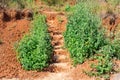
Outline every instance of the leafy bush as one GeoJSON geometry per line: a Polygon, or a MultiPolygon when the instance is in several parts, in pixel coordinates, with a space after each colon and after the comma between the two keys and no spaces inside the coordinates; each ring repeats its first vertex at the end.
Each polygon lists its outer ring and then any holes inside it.
{"type": "Polygon", "coordinates": [[[91,68],[93,68],[97,70],[92,72],[96,74],[95,75],[99,76],[105,74],[110,74],[110,73],[113,69],[113,62],[112,61],[113,55],[115,51],[113,46],[109,44],[110,45],[106,45],[101,48],[98,53],[99,53],[99,56],[96,56],[97,61],[98,59],[98,64],[93,64],[95,65],[91,68]]]}
{"type": "Polygon", "coordinates": [[[73,14],[69,17],[68,26],[67,24],[67,29],[64,35],[65,36],[66,46],[69,50],[71,54],[72,59],[73,57],[74,64],[81,63],[83,63],[85,59],[90,57],[96,53],[96,51],[100,49],[101,47],[102,46],[106,44],[106,41],[105,41],[103,32],[99,29],[100,27],[100,23],[101,23],[99,18],[91,13],[89,9],[89,7],[87,7],[85,3],[81,3],[77,5],[75,10],[73,14]]]}
{"type": "Polygon", "coordinates": [[[99,53],[99,56],[96,56],[97,61],[98,59],[98,64],[93,64],[92,68],[94,69],[88,74],[99,76],[103,75],[101,76],[107,79],[109,79],[110,76],[108,75],[110,75],[112,71],[116,71],[117,72],[113,67],[113,63],[114,64],[112,60],[115,56],[117,59],[120,59],[120,49],[119,51],[120,47],[119,48],[120,45],[120,40],[114,40],[114,41],[104,46],[100,49],[98,53],[99,53]]]}
{"type": "Polygon", "coordinates": [[[45,17],[39,14],[40,15],[36,15],[34,18],[33,24],[33,28],[30,33],[31,34],[29,34],[24,37],[23,38],[18,45],[17,49],[18,55],[18,59],[20,60],[20,64],[21,63],[23,68],[27,70],[42,70],[43,68],[48,66],[49,64],[50,59],[52,50],[52,47],[50,43],[50,39],[49,35],[47,31],[47,26],[45,21],[45,17]]]}
{"type": "Polygon", "coordinates": [[[93,15],[92,9],[94,9],[94,6],[90,6],[93,4],[86,4],[89,2],[82,2],[80,3],[74,7],[74,11],[73,12],[68,19],[67,29],[65,33],[64,34],[65,40],[65,44],[69,51],[70,51],[71,57],[73,59],[74,65],[79,64],[77,63],[82,63],[86,60],[84,59],[92,58],[97,60],[98,62],[98,64],[94,64],[90,67],[93,68],[90,72],[87,72],[91,74],[89,75],[99,76],[101,75],[107,79],[109,78],[109,74],[114,70],[113,68],[113,64],[112,60],[115,56],[118,59],[120,59],[120,39],[118,38],[114,40],[111,40],[107,38],[105,38],[104,33],[101,26],[101,21],[94,13],[93,15]]]}

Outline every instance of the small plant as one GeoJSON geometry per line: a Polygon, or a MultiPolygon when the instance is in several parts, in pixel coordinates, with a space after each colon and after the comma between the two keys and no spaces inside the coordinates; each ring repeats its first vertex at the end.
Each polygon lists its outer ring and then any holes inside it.
{"type": "Polygon", "coordinates": [[[27,35],[23,37],[23,38],[18,45],[17,50],[18,54],[18,58],[20,62],[21,63],[23,68],[27,70],[41,70],[49,65],[49,63],[51,56],[52,51],[52,47],[50,43],[50,39],[49,35],[47,31],[47,26],[45,21],[45,17],[39,14],[40,15],[36,15],[34,18],[34,20],[32,24],[33,24],[33,27],[30,33],[30,34],[27,35]]]}

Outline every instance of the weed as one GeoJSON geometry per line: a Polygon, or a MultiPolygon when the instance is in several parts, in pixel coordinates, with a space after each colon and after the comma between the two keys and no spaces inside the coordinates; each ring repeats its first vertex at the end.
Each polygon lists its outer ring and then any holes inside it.
{"type": "Polygon", "coordinates": [[[51,56],[52,51],[52,47],[50,43],[50,39],[49,35],[47,31],[47,26],[45,21],[45,17],[39,14],[40,15],[36,15],[34,18],[33,25],[33,27],[30,33],[31,34],[29,34],[24,37],[23,38],[18,45],[17,50],[18,54],[18,58],[20,62],[21,63],[23,68],[27,70],[41,70],[49,65],[49,63],[51,56]]]}

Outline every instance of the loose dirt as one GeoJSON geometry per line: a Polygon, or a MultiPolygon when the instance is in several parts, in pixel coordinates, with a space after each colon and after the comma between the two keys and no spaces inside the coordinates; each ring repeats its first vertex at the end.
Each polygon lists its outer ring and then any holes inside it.
{"type": "Polygon", "coordinates": [[[23,70],[21,66],[16,57],[17,53],[15,51],[14,47],[15,43],[19,41],[25,34],[29,32],[30,26],[29,28],[30,21],[29,21],[26,19],[18,19],[20,20],[15,20],[5,21],[1,20],[2,22],[0,24],[1,25],[3,26],[0,26],[0,39],[2,43],[0,45],[0,79],[6,78],[10,79],[11,78],[19,78],[20,80],[24,78],[33,78],[37,76],[37,77],[40,76],[42,77],[43,75],[47,75],[47,71],[46,73],[42,72],[39,72],[39,73],[35,71],[27,71],[23,70]]]}

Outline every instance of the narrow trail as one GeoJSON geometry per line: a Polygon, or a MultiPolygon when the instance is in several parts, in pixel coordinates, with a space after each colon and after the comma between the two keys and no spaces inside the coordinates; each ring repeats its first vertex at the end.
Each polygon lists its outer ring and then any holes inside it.
{"type": "Polygon", "coordinates": [[[53,72],[55,73],[52,73],[48,76],[43,79],[44,80],[72,80],[69,75],[70,75],[70,72],[72,68],[70,58],[69,52],[64,48],[64,38],[63,33],[66,29],[67,18],[65,17],[64,13],[54,12],[50,12],[44,11],[43,14],[45,14],[47,18],[46,22],[47,20],[48,29],[51,39],[51,43],[54,49],[53,50],[53,57],[52,55],[53,63],[49,66],[54,67],[54,71],[53,72]]]}

